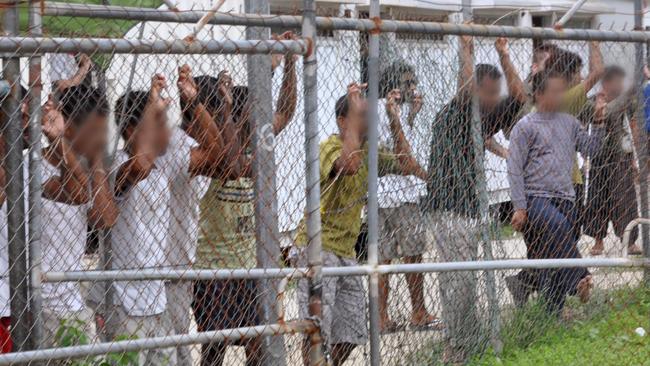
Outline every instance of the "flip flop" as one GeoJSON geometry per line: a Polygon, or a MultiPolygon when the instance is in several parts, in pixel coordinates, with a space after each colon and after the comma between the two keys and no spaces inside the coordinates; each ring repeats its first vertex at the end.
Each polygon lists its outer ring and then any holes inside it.
{"type": "Polygon", "coordinates": [[[413,330],[441,330],[445,329],[445,326],[442,320],[432,315],[426,323],[419,324],[415,324],[411,322],[410,327],[413,330]]]}

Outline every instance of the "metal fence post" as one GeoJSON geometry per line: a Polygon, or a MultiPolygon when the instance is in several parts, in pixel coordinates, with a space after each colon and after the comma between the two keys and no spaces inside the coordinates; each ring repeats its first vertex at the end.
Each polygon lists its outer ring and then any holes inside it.
{"type": "MultiPolygon", "coordinates": [[[[29,266],[31,286],[30,299],[30,312],[32,317],[31,340],[33,348],[41,348],[43,339],[43,334],[41,284],[41,260],[42,256],[40,239],[42,227],[41,218],[41,207],[42,177],[41,173],[42,161],[41,134],[41,93],[42,89],[41,74],[41,56],[37,56],[29,58],[29,113],[30,117],[29,124],[29,188],[28,192],[29,220],[28,230],[29,246],[29,266]]],[[[31,0],[29,8],[29,34],[39,38],[42,34],[42,18],[40,12],[40,2],[31,0]]]]}
{"type": "MultiPolygon", "coordinates": [[[[482,130],[481,116],[478,98],[475,94],[472,100],[472,119],[471,128],[473,140],[474,152],[477,174],[477,181],[476,188],[478,196],[479,208],[480,241],[483,246],[483,255],[486,260],[494,260],[490,234],[489,201],[487,189],[487,180],[485,168],[484,157],[485,152],[482,130]]],[[[490,342],[495,353],[499,354],[502,349],[502,343],[500,339],[499,305],[495,273],[494,271],[486,271],[485,283],[486,287],[486,293],[488,304],[488,321],[490,342]]],[[[472,0],[463,0],[462,18],[464,22],[469,22],[473,20],[472,0]]],[[[476,63],[473,58],[472,64],[476,63]]]]}
{"type": "MultiPolygon", "coordinates": [[[[4,58],[3,67],[4,78],[9,82],[12,91],[5,100],[5,108],[8,112],[8,122],[3,132],[6,150],[5,165],[8,181],[6,187],[8,243],[11,298],[10,304],[12,321],[11,328],[11,334],[14,345],[14,351],[22,351],[29,348],[29,323],[28,304],[27,253],[25,225],[24,179],[23,168],[23,132],[21,106],[22,98],[20,76],[20,58],[16,57],[4,58]]],[[[18,16],[19,18],[18,3],[5,9],[4,26],[7,35],[18,35],[19,31],[18,16]]]]}
{"type": "MultiPolygon", "coordinates": [[[[257,254],[257,267],[262,268],[274,268],[279,266],[280,258],[280,248],[278,242],[278,225],[276,191],[276,168],[274,155],[275,139],[272,123],[273,118],[272,99],[272,72],[271,59],[268,54],[248,55],[247,62],[249,100],[252,104],[253,141],[254,151],[253,171],[255,195],[255,207],[257,254]]],[[[259,282],[259,288],[263,290],[259,307],[262,318],[266,324],[277,323],[277,315],[274,307],[277,296],[277,281],[265,279],[259,282]]],[[[280,336],[265,336],[262,343],[263,360],[265,365],[285,365],[284,339],[280,336]]],[[[270,14],[269,0],[245,0],[246,13],[261,14],[270,14]]],[[[270,29],[266,27],[246,27],[246,37],[250,40],[268,40],[270,36],[270,29]]]]}
{"type": "MultiPolygon", "coordinates": [[[[368,201],[367,205],[368,215],[368,264],[375,269],[378,264],[378,241],[379,233],[378,210],[378,107],[379,85],[379,34],[372,31],[369,35],[369,45],[367,70],[368,74],[368,139],[368,201]]],[[[378,286],[379,274],[373,271],[369,277],[369,313],[370,363],[374,366],[380,365],[380,348],[381,344],[379,322],[379,290],[378,286]]],[[[371,0],[369,15],[371,20],[380,21],[380,5],[379,0],[371,0]]]]}
{"type": "MultiPolygon", "coordinates": [[[[302,37],[310,42],[310,52],[303,57],[304,110],[306,165],[306,229],[308,241],[308,264],[310,272],[309,283],[309,315],[315,319],[321,319],[322,315],[321,301],[322,289],[322,252],[321,229],[320,202],[319,132],[318,117],[317,64],[316,45],[317,32],[315,20],[315,12],[316,8],[314,0],[304,0],[304,8],[302,30],[302,37]]],[[[325,360],[321,335],[319,330],[310,334],[309,343],[309,361],[311,366],[325,365],[325,360]]]]}
{"type": "MultiPolygon", "coordinates": [[[[635,44],[635,59],[636,57],[635,77],[637,92],[637,104],[636,115],[638,136],[635,137],[638,144],[638,150],[639,169],[640,177],[639,182],[641,210],[641,217],[647,218],[650,217],[650,206],[649,197],[650,191],[648,187],[649,172],[648,165],[648,148],[647,139],[645,131],[645,104],[646,102],[643,89],[645,77],[644,72],[645,60],[642,42],[635,44]]],[[[642,0],[635,0],[634,4],[635,14],[635,29],[639,31],[643,31],[643,5],[642,0]]],[[[650,257],[650,230],[646,227],[641,229],[641,234],[643,250],[643,256],[647,258],[650,257]]],[[[650,268],[644,268],[644,281],[646,285],[650,285],[650,268]]]]}

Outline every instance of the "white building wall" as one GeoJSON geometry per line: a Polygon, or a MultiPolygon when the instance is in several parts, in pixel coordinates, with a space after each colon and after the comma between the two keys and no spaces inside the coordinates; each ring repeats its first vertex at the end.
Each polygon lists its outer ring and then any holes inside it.
{"type": "MultiPolygon", "coordinates": [[[[355,32],[335,32],[335,38],[319,39],[319,112],[320,140],[335,132],[334,103],[349,82],[360,79],[360,54],[358,36],[355,32]]],[[[397,54],[415,65],[420,81],[420,89],[425,93],[425,106],[422,112],[428,118],[433,118],[440,107],[450,99],[455,88],[458,61],[455,43],[451,36],[443,41],[399,41],[396,45],[397,54]]],[[[304,178],[304,135],[302,105],[300,101],[294,119],[277,138],[276,161],[278,168],[277,182],[280,231],[295,229],[303,216],[305,183],[304,178]]],[[[178,66],[187,63],[194,68],[194,75],[207,74],[215,75],[222,69],[230,70],[236,83],[245,84],[246,78],[245,56],[231,56],[139,55],[132,89],[142,89],[148,86],[151,75],[155,72],[163,73],[169,80],[168,96],[178,100],[175,85],[178,66]]],[[[602,29],[629,30],[633,27],[633,2],[629,0],[610,0],[606,1],[589,1],[586,7],[602,29]],[[595,14],[600,9],[608,12],[595,14]]],[[[527,4],[532,13],[550,9],[566,9],[567,1],[477,0],[475,14],[495,18],[527,4]]],[[[107,72],[109,95],[111,106],[126,89],[134,56],[115,55],[107,72]]],[[[486,152],[486,173],[492,203],[507,200],[507,184],[504,161],[486,152]]],[[[415,0],[382,0],[383,6],[399,6],[401,11],[412,12],[417,15],[421,9],[441,13],[459,9],[460,0],[440,0],[435,2],[415,0]]],[[[182,38],[191,32],[192,24],[168,24],[147,22],[143,38],[152,39],[182,38]]],[[[634,47],[628,44],[604,43],[602,47],[606,64],[619,63],[629,70],[633,69],[634,47]]],[[[532,46],[530,41],[520,40],[511,43],[511,56],[522,77],[528,74],[532,46]]],[[[245,37],[243,27],[208,26],[199,34],[198,39],[220,38],[241,39],[245,37]]],[[[477,40],[476,61],[498,64],[498,58],[490,39],[477,40]]],[[[60,75],[51,59],[51,55],[46,55],[43,65],[44,99],[50,89],[50,81],[60,75]]],[[[181,10],[209,8],[211,0],[183,0],[178,2],[181,10]]],[[[588,59],[587,48],[582,44],[559,42],[558,43],[581,54],[586,63],[588,59]]],[[[222,9],[234,12],[243,12],[243,0],[227,0],[222,9]]],[[[281,78],[281,70],[277,69],[274,78],[274,94],[277,98],[281,78]]],[[[173,122],[178,124],[179,106],[174,104],[170,113],[173,122]]],[[[124,37],[134,39],[138,37],[139,25],[135,25],[124,37]]],[[[302,99],[301,62],[298,62],[299,98],[302,99]]],[[[23,62],[23,84],[27,84],[27,64],[23,62]]],[[[275,0],[286,5],[291,1],[275,0]]],[[[501,135],[501,142],[508,143],[501,135]]],[[[361,3],[355,0],[346,3],[361,3]]]]}

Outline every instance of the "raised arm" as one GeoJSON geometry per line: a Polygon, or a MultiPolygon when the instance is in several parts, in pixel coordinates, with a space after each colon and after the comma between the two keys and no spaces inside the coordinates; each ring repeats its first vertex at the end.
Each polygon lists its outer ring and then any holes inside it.
{"type": "Polygon", "coordinates": [[[399,102],[401,98],[400,89],[394,89],[388,93],[386,100],[386,110],[389,121],[391,133],[394,144],[394,153],[397,158],[402,175],[413,175],[425,180],[428,178],[426,171],[422,168],[413,156],[410,145],[405,136],[402,128],[400,118],[401,114],[399,102]]]}
{"type": "Polygon", "coordinates": [[[92,66],[92,62],[89,56],[83,53],[79,55],[78,69],[72,77],[68,79],[60,80],[54,82],[56,93],[61,93],[67,88],[81,84],[90,70],[92,66]]]}
{"type": "Polygon", "coordinates": [[[89,221],[94,228],[99,229],[106,229],[112,227],[116,222],[119,211],[115,201],[113,192],[110,188],[107,174],[104,167],[103,158],[102,154],[98,154],[89,159],[90,173],[90,180],[92,199],[92,204],[89,210],[88,215],[89,221]]]}
{"type": "Polygon", "coordinates": [[[193,176],[202,175],[216,178],[220,176],[222,169],[222,163],[226,156],[225,145],[220,131],[212,116],[202,102],[198,100],[199,90],[192,76],[190,67],[184,64],[179,70],[179,75],[177,83],[182,104],[185,109],[183,114],[186,119],[184,126],[185,132],[197,142],[198,146],[190,150],[190,160],[189,173],[193,176]]]}
{"type": "Polygon", "coordinates": [[[473,75],[474,70],[473,61],[473,37],[469,36],[460,36],[459,39],[461,50],[459,55],[460,59],[459,72],[457,84],[457,95],[460,95],[473,89],[474,78],[473,75]]]}
{"type": "Polygon", "coordinates": [[[527,101],[528,97],[524,84],[519,75],[510,58],[507,38],[501,37],[495,41],[495,47],[499,55],[501,65],[506,79],[509,95],[523,103],[527,101]]]}
{"type": "Polygon", "coordinates": [[[127,192],[130,188],[148,177],[154,166],[157,155],[154,142],[154,133],[156,126],[156,120],[160,114],[164,112],[170,103],[170,99],[163,99],[160,94],[166,86],[165,78],[161,74],[156,74],[152,79],[148,100],[141,119],[135,128],[127,143],[130,156],[117,170],[116,185],[116,193],[121,194],[127,192]]]}
{"type": "MultiPolygon", "coordinates": [[[[286,127],[293,117],[297,104],[297,84],[296,61],[296,56],[292,54],[287,54],[284,58],[284,71],[280,94],[277,101],[276,110],[273,119],[274,134],[277,135],[286,127]]],[[[277,39],[294,40],[298,39],[294,33],[289,31],[275,38],[277,39]]]]}
{"type": "Polygon", "coordinates": [[[50,144],[45,150],[44,159],[52,162],[59,168],[60,172],[59,176],[52,177],[43,183],[43,196],[47,199],[71,205],[78,205],[87,203],[89,200],[89,192],[88,177],[77,156],[73,151],[69,143],[64,136],[65,126],[64,118],[59,110],[55,106],[51,95],[48,101],[43,108],[42,125],[43,132],[49,140],[50,144]]]}
{"type": "Polygon", "coordinates": [[[363,140],[364,110],[363,106],[365,101],[361,94],[361,90],[365,88],[365,84],[360,85],[356,83],[353,83],[348,86],[347,95],[349,105],[347,121],[342,138],[342,149],[340,155],[333,164],[333,174],[354,175],[362,165],[364,156],[361,151],[363,140]]]}
{"type": "Polygon", "coordinates": [[[589,73],[585,79],[582,82],[585,92],[589,91],[599,82],[603,75],[605,70],[604,64],[599,42],[593,41],[590,44],[589,69],[589,73]]]}

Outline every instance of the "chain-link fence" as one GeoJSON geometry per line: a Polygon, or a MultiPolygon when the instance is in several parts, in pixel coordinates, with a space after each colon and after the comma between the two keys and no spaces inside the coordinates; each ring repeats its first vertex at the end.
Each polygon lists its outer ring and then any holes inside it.
{"type": "Polygon", "coordinates": [[[371,8],[306,4],[295,9],[270,7],[267,1],[205,1],[186,6],[147,1],[126,6],[47,2],[19,3],[3,8],[6,36],[0,38],[4,82],[2,111],[3,159],[0,313],[1,364],[148,365],[312,364],[383,365],[491,364],[644,364],[648,360],[650,315],[647,285],[650,238],[642,226],[648,216],[645,47],[650,33],[461,24],[470,14],[431,21],[402,21],[379,17],[379,1],[370,1],[371,8]]]}

